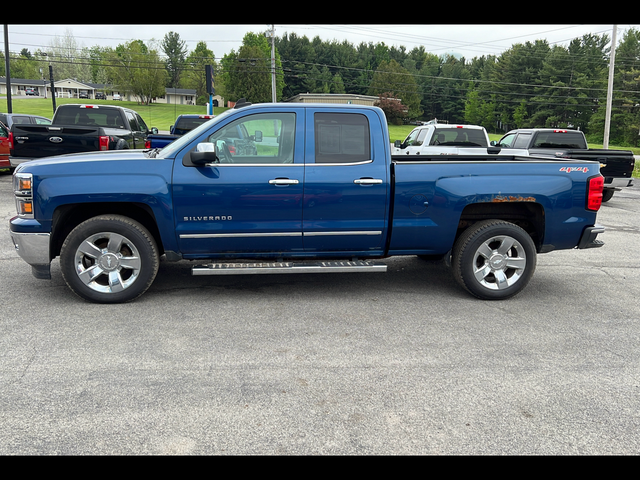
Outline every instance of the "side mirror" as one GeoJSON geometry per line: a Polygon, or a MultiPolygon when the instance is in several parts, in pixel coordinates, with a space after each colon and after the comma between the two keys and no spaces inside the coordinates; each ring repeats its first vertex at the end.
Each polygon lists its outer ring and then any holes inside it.
{"type": "Polygon", "coordinates": [[[263,136],[262,131],[257,130],[255,131],[254,140],[256,142],[262,142],[263,140],[263,136]]]}
{"type": "Polygon", "coordinates": [[[151,129],[151,133],[154,134],[158,134],[158,129],[156,127],[152,127],[151,129]]]}
{"type": "Polygon", "coordinates": [[[397,139],[394,143],[394,147],[397,148],[402,148],[402,141],[398,140],[397,139]]]}
{"type": "Polygon", "coordinates": [[[216,151],[215,145],[212,143],[199,143],[196,148],[196,152],[191,152],[190,157],[192,163],[196,165],[203,165],[218,162],[218,157],[216,151]]]}
{"type": "Polygon", "coordinates": [[[490,146],[497,146],[497,142],[495,140],[491,140],[493,141],[490,141],[490,146]]]}

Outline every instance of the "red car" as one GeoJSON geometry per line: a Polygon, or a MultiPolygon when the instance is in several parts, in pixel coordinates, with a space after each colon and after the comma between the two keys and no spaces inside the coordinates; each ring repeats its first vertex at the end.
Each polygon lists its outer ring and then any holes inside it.
{"type": "Polygon", "coordinates": [[[4,124],[0,123],[0,168],[5,168],[10,167],[9,156],[9,138],[8,130],[4,124]]]}

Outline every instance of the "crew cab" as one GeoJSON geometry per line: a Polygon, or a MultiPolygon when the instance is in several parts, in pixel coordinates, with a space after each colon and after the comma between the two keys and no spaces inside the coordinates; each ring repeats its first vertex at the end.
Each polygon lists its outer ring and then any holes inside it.
{"type": "Polygon", "coordinates": [[[632,175],[635,163],[633,152],[626,150],[589,149],[585,135],[582,131],[569,129],[537,128],[511,130],[497,142],[491,142],[496,146],[500,147],[525,149],[524,155],[549,156],[597,161],[601,164],[600,172],[604,177],[603,201],[605,202],[611,199],[616,190],[633,185],[632,175]]]}
{"type": "Polygon", "coordinates": [[[131,109],[106,105],[67,104],[58,106],[50,125],[32,125],[14,124],[11,129],[10,160],[12,166],[38,158],[81,152],[116,150],[131,148],[144,148],[149,129],[140,115],[131,109]]]}
{"type": "Polygon", "coordinates": [[[170,134],[159,134],[157,131],[147,136],[145,148],[163,148],[170,143],[181,136],[213,118],[214,118],[214,115],[183,114],[177,117],[175,124],[170,127],[170,134]]]}
{"type": "Polygon", "coordinates": [[[555,250],[596,248],[604,244],[596,237],[605,230],[595,220],[601,203],[603,178],[595,161],[498,155],[391,155],[387,122],[382,109],[367,106],[287,103],[270,103],[232,108],[159,150],[88,153],[22,163],[13,174],[17,213],[10,221],[10,233],[18,254],[30,265],[35,278],[51,278],[50,261],[59,256],[62,276],[71,290],[86,300],[103,303],[133,301],[149,288],[157,274],[160,260],[174,261],[191,260],[193,275],[386,272],[385,258],[398,255],[417,255],[448,260],[459,285],[480,299],[506,299],[522,291],[533,275],[538,254],[555,250]],[[232,155],[228,146],[237,142],[238,131],[247,132],[242,151],[232,155]]]}
{"type": "Polygon", "coordinates": [[[403,141],[395,140],[392,151],[392,155],[444,155],[477,154],[489,153],[515,155],[528,154],[525,150],[516,151],[512,149],[503,151],[499,148],[490,148],[490,143],[488,135],[484,127],[476,125],[442,124],[429,122],[428,124],[414,128],[403,141]]]}

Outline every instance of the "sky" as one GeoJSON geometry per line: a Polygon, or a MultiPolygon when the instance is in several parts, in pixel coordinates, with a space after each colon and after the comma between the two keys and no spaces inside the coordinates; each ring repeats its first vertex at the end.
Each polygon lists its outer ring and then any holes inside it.
{"type": "MultiPolygon", "coordinates": [[[[571,40],[589,33],[600,35],[606,34],[612,38],[614,24],[530,24],[522,25],[506,24],[414,25],[374,24],[275,24],[275,34],[279,37],[286,33],[307,36],[311,41],[316,35],[326,41],[346,41],[356,46],[361,42],[372,43],[384,42],[388,46],[404,46],[408,51],[421,45],[429,52],[439,55],[448,54],[463,56],[468,59],[485,55],[499,55],[517,43],[545,39],[551,44],[567,45],[571,40]]],[[[271,24],[226,24],[210,25],[188,24],[184,25],[112,24],[39,24],[7,24],[9,51],[18,53],[25,47],[32,52],[47,47],[56,36],[63,37],[67,31],[71,33],[80,47],[105,46],[113,47],[134,39],[149,41],[153,39],[160,41],[170,31],[178,33],[189,51],[193,51],[199,41],[204,41],[217,59],[233,50],[237,51],[242,44],[242,39],[247,32],[259,33],[271,29],[271,24]]],[[[630,28],[640,29],[640,25],[617,24],[617,42],[621,40],[624,31],[630,28]]],[[[4,52],[4,28],[6,24],[1,24],[0,46],[4,52]]]]}

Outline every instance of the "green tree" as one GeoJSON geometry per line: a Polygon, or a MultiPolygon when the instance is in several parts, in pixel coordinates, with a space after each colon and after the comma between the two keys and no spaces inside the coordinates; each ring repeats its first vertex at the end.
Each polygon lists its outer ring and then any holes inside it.
{"type": "Polygon", "coordinates": [[[125,44],[118,45],[115,50],[110,51],[108,55],[109,63],[108,72],[114,83],[116,89],[129,93],[135,96],[138,102],[147,105],[156,97],[164,95],[167,75],[166,70],[156,48],[153,48],[152,43],[148,46],[141,40],[134,40],[125,44]]]}
{"type": "MultiPolygon", "coordinates": [[[[248,32],[243,39],[243,45],[236,53],[234,49],[228,54],[224,56],[221,62],[221,71],[217,78],[222,93],[228,100],[236,101],[240,98],[245,98],[252,103],[267,102],[272,101],[271,47],[265,36],[248,32]]],[[[275,54],[276,72],[276,101],[282,98],[284,83],[282,72],[282,64],[277,50],[275,54]]]]}
{"type": "Polygon", "coordinates": [[[287,96],[292,97],[298,94],[307,92],[308,90],[305,85],[309,70],[316,59],[316,55],[309,39],[305,36],[299,37],[294,33],[289,34],[285,33],[281,38],[276,38],[276,48],[283,60],[283,70],[285,86],[284,90],[287,96]]]}
{"type": "Polygon", "coordinates": [[[96,83],[107,84],[111,82],[111,80],[108,75],[106,64],[108,56],[109,48],[94,46],[88,49],[88,58],[91,82],[96,83]]]}
{"type": "Polygon", "coordinates": [[[451,122],[460,122],[464,120],[465,101],[467,94],[468,81],[470,78],[470,73],[466,68],[464,59],[458,59],[453,56],[446,56],[445,60],[442,64],[439,77],[436,84],[440,98],[440,104],[441,108],[440,117],[451,122]]]}
{"type": "Polygon", "coordinates": [[[523,100],[518,106],[515,110],[513,115],[515,128],[523,128],[527,119],[528,114],[527,113],[526,102],[523,100]]]}
{"type": "Polygon", "coordinates": [[[165,63],[168,75],[168,88],[179,88],[181,75],[185,66],[187,50],[186,46],[186,42],[181,39],[179,34],[172,31],[169,31],[164,37],[161,43],[161,48],[165,56],[166,56],[165,63]]]}
{"type": "Polygon", "coordinates": [[[544,60],[550,48],[546,40],[537,40],[533,42],[527,42],[523,44],[516,44],[497,58],[495,64],[491,70],[491,77],[487,89],[493,92],[496,108],[500,122],[507,127],[513,124],[513,112],[522,100],[529,101],[535,94],[535,88],[539,83],[539,73],[543,65],[544,60]]]}
{"type": "Polygon", "coordinates": [[[467,94],[467,98],[465,104],[465,112],[464,119],[465,123],[472,124],[481,124],[482,120],[481,106],[482,107],[478,92],[474,89],[470,88],[467,94]]]}
{"type": "Polygon", "coordinates": [[[536,95],[531,99],[532,111],[530,122],[532,126],[561,127],[573,126],[583,130],[587,129],[591,116],[596,112],[603,101],[599,94],[606,90],[606,80],[608,73],[606,48],[608,41],[607,35],[601,37],[589,34],[571,41],[568,47],[554,46],[547,54],[539,73],[539,87],[534,88],[536,95]]]}
{"type": "Polygon", "coordinates": [[[379,95],[385,93],[401,100],[402,104],[408,107],[407,118],[418,118],[422,113],[420,106],[420,97],[417,85],[414,77],[403,67],[394,60],[387,62],[382,62],[376,71],[369,87],[369,95],[379,95]]]}
{"type": "Polygon", "coordinates": [[[60,36],[55,36],[51,41],[47,50],[47,60],[53,65],[54,75],[56,80],[70,78],[75,79],[81,82],[91,82],[91,71],[85,59],[88,55],[87,49],[77,42],[70,29],[66,29],[64,35],[60,36]]]}
{"type": "MultiPolygon", "coordinates": [[[[197,93],[198,103],[203,104],[208,103],[208,94],[206,90],[206,65],[211,65],[214,70],[214,75],[218,71],[218,66],[215,60],[214,53],[207,46],[206,42],[200,41],[186,59],[185,64],[185,69],[183,73],[181,82],[184,88],[195,89],[197,93]]],[[[218,94],[216,82],[214,77],[214,87],[218,94]]]]}
{"type": "Polygon", "coordinates": [[[331,86],[330,93],[337,94],[342,94],[346,93],[344,83],[340,74],[338,73],[337,73],[333,76],[331,86]]]}

